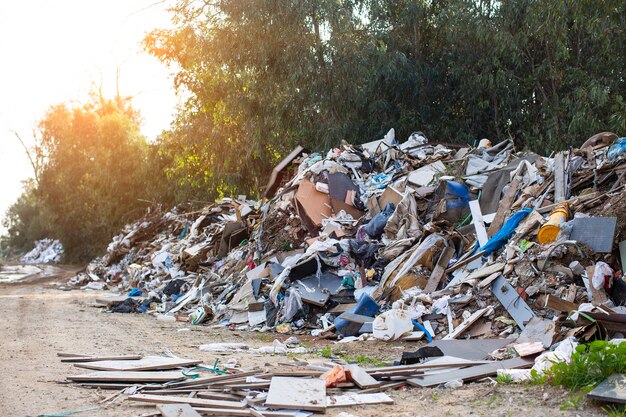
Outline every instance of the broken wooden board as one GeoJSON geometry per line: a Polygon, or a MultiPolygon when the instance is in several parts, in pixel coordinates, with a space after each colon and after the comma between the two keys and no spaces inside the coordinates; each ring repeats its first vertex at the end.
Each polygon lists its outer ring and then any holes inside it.
{"type": "Polygon", "coordinates": [[[343,395],[329,396],[326,399],[328,407],[336,407],[360,405],[375,404],[392,404],[394,403],[393,399],[384,393],[370,393],[366,394],[360,393],[347,393],[343,395]]]}
{"type": "Polygon", "coordinates": [[[185,379],[186,377],[182,372],[178,371],[152,372],[130,371],[97,371],[86,374],[78,375],[71,375],[66,378],[73,381],[90,382],[161,382],[176,381],[185,379]]]}
{"type": "Polygon", "coordinates": [[[490,310],[490,307],[485,307],[485,308],[478,310],[472,314],[469,318],[465,320],[450,333],[442,339],[445,340],[455,339],[468,329],[468,328],[488,311],[490,310]]]}
{"type": "Polygon", "coordinates": [[[453,380],[461,379],[465,382],[480,379],[486,377],[495,375],[498,369],[515,369],[532,367],[535,361],[523,358],[514,358],[510,359],[472,367],[421,377],[412,378],[406,381],[411,385],[421,387],[428,387],[437,386],[453,380]]]}
{"type": "Polygon", "coordinates": [[[557,311],[562,312],[566,312],[577,311],[579,307],[578,304],[561,299],[553,295],[548,294],[546,298],[545,307],[557,311]]]}
{"type": "Polygon", "coordinates": [[[454,249],[451,247],[445,247],[442,252],[437,263],[430,276],[427,284],[424,289],[424,293],[430,293],[436,290],[444,275],[451,259],[454,254],[454,249]]]}
{"type": "Polygon", "coordinates": [[[188,404],[158,404],[157,407],[163,417],[200,417],[201,415],[188,404]]]}
{"type": "Polygon", "coordinates": [[[133,371],[156,370],[162,370],[180,367],[194,366],[202,362],[198,360],[194,360],[177,358],[159,357],[146,357],[142,359],[131,361],[118,361],[108,360],[84,363],[75,363],[74,366],[81,368],[104,371],[133,371]]]}
{"type": "Polygon", "coordinates": [[[460,283],[469,281],[470,280],[483,278],[488,277],[495,273],[502,271],[505,268],[506,264],[502,262],[503,263],[497,263],[480,268],[472,272],[466,277],[462,279],[460,283]]]}
{"type": "Polygon", "coordinates": [[[289,377],[274,377],[272,379],[268,394],[264,405],[271,408],[279,408],[326,412],[326,390],[325,381],[318,379],[293,378],[289,377]]]}
{"type": "Polygon", "coordinates": [[[205,377],[198,378],[186,381],[169,384],[168,385],[169,388],[178,388],[192,386],[209,386],[213,384],[225,382],[227,381],[244,377],[258,375],[260,371],[245,371],[245,372],[205,377]]]}
{"type": "Polygon", "coordinates": [[[588,397],[595,400],[612,402],[626,404],[626,374],[613,374],[602,382],[590,392],[588,393],[588,397]]]}
{"type": "Polygon", "coordinates": [[[195,410],[205,416],[214,416],[245,417],[259,417],[259,415],[266,417],[296,417],[298,416],[297,412],[275,411],[264,411],[261,413],[257,411],[255,415],[255,410],[251,409],[245,409],[241,410],[237,409],[223,409],[217,408],[195,407],[195,410]]]}
{"type": "Polygon", "coordinates": [[[476,236],[480,247],[483,247],[489,240],[487,232],[485,227],[483,218],[482,214],[478,200],[469,201],[469,207],[472,215],[474,227],[476,232],[476,236]]]}
{"type": "Polygon", "coordinates": [[[499,203],[496,215],[488,230],[488,235],[492,237],[494,235],[501,229],[504,223],[506,218],[506,214],[509,210],[515,200],[517,194],[521,188],[522,184],[516,177],[510,183],[507,189],[499,203]]]}
{"type": "Polygon", "coordinates": [[[352,364],[345,366],[345,370],[350,372],[350,379],[357,386],[361,389],[365,389],[378,387],[382,384],[372,377],[362,368],[355,364],[352,364]]]}
{"type": "Polygon", "coordinates": [[[492,284],[491,288],[492,292],[504,307],[519,327],[523,330],[527,322],[531,320],[535,315],[534,313],[513,287],[509,284],[503,276],[501,276],[492,284]]]}
{"type": "Polygon", "coordinates": [[[215,407],[233,409],[245,408],[245,404],[241,402],[205,399],[185,397],[170,396],[143,394],[135,394],[129,396],[128,399],[132,401],[137,401],[158,404],[178,404],[176,403],[188,404],[192,406],[196,406],[215,407]]]}
{"type": "Polygon", "coordinates": [[[556,203],[560,203],[566,200],[567,196],[566,172],[565,159],[565,150],[564,152],[560,152],[555,156],[554,163],[554,188],[555,186],[554,194],[554,198],[556,203]]]}
{"type": "Polygon", "coordinates": [[[138,360],[142,359],[142,355],[112,355],[108,356],[62,356],[61,362],[92,362],[110,360],[121,361],[134,360],[138,360]]]}

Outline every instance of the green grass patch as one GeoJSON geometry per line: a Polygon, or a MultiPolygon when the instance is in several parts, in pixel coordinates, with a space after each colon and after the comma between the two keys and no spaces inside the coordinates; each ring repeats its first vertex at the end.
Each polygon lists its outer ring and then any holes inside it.
{"type": "Polygon", "coordinates": [[[564,387],[571,390],[591,390],[610,375],[614,373],[622,373],[626,372],[626,341],[618,345],[604,341],[595,341],[585,345],[578,345],[572,356],[570,363],[562,362],[555,363],[546,373],[547,379],[552,385],[564,387]]]}

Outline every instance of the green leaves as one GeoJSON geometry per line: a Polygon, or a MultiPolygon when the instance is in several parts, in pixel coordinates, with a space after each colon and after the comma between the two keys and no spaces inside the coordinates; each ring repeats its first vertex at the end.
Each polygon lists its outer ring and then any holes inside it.
{"type": "Polygon", "coordinates": [[[616,344],[601,340],[591,342],[587,345],[582,344],[577,346],[573,354],[570,362],[561,362],[555,363],[547,373],[547,376],[553,385],[559,385],[572,390],[579,389],[591,389],[613,373],[622,373],[626,372],[626,342],[616,344]]]}

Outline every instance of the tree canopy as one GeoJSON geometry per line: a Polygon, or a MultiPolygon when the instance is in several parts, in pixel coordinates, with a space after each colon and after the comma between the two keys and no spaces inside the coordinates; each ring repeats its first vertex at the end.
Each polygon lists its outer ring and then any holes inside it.
{"type": "Polygon", "coordinates": [[[150,199],[151,181],[155,180],[149,160],[149,147],[139,129],[139,115],[132,109],[127,100],[118,97],[113,100],[95,98],[85,105],[73,107],[64,104],[52,106],[38,124],[37,145],[33,151],[38,153],[43,163],[37,176],[38,182],[32,181],[26,184],[24,193],[9,210],[5,219],[8,235],[5,244],[18,249],[26,249],[35,240],[47,237],[53,237],[61,240],[70,261],[87,260],[103,250],[114,234],[127,222],[140,216],[148,205],[142,199],[150,199]]]}
{"type": "Polygon", "coordinates": [[[276,160],[298,143],[314,150],[329,148],[344,139],[356,144],[380,138],[392,126],[402,139],[415,130],[425,131],[432,140],[468,143],[484,137],[496,140],[512,137],[519,148],[557,150],[579,143],[600,130],[625,131],[626,125],[625,83],[624,79],[626,3],[604,0],[518,0],[507,2],[456,0],[219,0],[180,0],[172,10],[176,28],[152,31],[145,39],[145,48],[176,71],[175,85],[188,96],[171,129],[161,137],[162,151],[170,157],[168,169],[181,187],[213,195],[237,191],[253,193],[276,160]]]}
{"type": "Polygon", "coordinates": [[[604,0],[334,0],[180,0],[171,8],[174,29],[157,29],[145,36],[143,48],[174,70],[176,87],[184,99],[170,128],[150,146],[139,133],[139,116],[124,99],[105,100],[96,96],[85,106],[54,105],[39,123],[38,157],[33,160],[41,171],[6,215],[10,245],[24,247],[39,237],[60,237],[72,259],[86,259],[97,253],[123,223],[134,218],[146,207],[145,200],[166,205],[196,200],[204,203],[223,195],[244,194],[258,196],[275,163],[298,143],[313,151],[324,151],[344,140],[356,144],[379,139],[393,126],[400,141],[419,129],[433,141],[471,143],[485,137],[495,142],[512,137],[517,148],[547,153],[578,145],[598,131],[612,131],[623,135],[626,130],[626,91],[623,67],[626,60],[626,2],[604,0]]]}

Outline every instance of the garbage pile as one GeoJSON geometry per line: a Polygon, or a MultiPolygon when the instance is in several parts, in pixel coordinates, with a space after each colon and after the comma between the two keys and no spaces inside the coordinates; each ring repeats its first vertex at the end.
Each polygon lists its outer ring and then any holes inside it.
{"type": "Polygon", "coordinates": [[[60,241],[58,240],[47,238],[35,242],[35,247],[21,258],[20,259],[20,263],[59,263],[64,255],[64,250],[60,241]]]}
{"type": "Polygon", "coordinates": [[[129,297],[110,304],[111,311],[151,313],[164,320],[188,320],[195,324],[213,322],[240,329],[256,328],[265,331],[388,340],[499,338],[520,336],[518,343],[541,342],[542,350],[570,337],[584,341],[626,333],[625,311],[626,291],[622,270],[626,261],[626,139],[607,132],[594,135],[579,148],[545,156],[517,152],[509,139],[494,145],[484,138],[476,147],[431,142],[419,131],[400,144],[392,129],[383,139],[357,146],[345,143],[323,155],[298,147],[274,169],[262,201],[250,201],[243,196],[218,201],[198,211],[179,208],[166,212],[155,210],[126,228],[110,244],[105,255],[91,262],[86,272],[72,279],[69,284],[86,288],[107,288],[129,297]]]}

